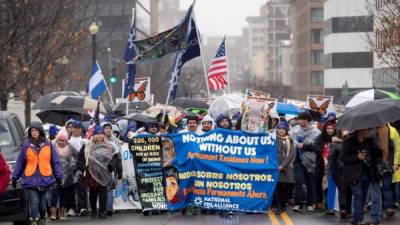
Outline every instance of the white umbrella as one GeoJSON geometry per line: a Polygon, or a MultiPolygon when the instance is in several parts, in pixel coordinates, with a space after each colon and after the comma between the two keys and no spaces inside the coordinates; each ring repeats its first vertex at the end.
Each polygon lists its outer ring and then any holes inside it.
{"type": "Polygon", "coordinates": [[[345,107],[348,108],[350,108],[361,104],[365,102],[372,101],[378,99],[382,99],[386,98],[393,99],[400,99],[398,98],[400,97],[393,93],[377,89],[372,89],[368,90],[360,92],[353,96],[353,98],[347,103],[345,107]]]}
{"type": "Polygon", "coordinates": [[[212,117],[216,118],[218,115],[223,114],[232,115],[237,112],[240,112],[242,103],[242,102],[246,99],[239,94],[235,93],[231,94],[226,94],[222,96],[216,98],[211,104],[209,108],[209,113],[212,117]]]}

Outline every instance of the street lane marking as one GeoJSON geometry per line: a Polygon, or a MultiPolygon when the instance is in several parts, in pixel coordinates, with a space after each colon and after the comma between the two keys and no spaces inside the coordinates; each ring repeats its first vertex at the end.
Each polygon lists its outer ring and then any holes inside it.
{"type": "Polygon", "coordinates": [[[287,225],[294,225],[294,224],[287,213],[286,212],[282,212],[280,215],[282,219],[283,219],[286,224],[287,225]]]}
{"type": "Polygon", "coordinates": [[[273,225],[280,225],[280,223],[276,216],[274,212],[270,211],[268,211],[268,214],[267,214],[273,225]]]}

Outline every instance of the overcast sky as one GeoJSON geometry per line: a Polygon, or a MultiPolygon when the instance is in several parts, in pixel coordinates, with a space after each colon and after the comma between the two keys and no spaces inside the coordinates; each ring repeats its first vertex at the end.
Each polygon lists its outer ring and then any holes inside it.
{"type": "MultiPolygon", "coordinates": [[[[268,0],[196,0],[195,13],[199,29],[202,35],[211,36],[234,35],[240,35],[243,27],[246,25],[246,17],[259,15],[259,7],[268,0]]],[[[181,9],[187,9],[194,0],[181,0],[181,9]]]]}

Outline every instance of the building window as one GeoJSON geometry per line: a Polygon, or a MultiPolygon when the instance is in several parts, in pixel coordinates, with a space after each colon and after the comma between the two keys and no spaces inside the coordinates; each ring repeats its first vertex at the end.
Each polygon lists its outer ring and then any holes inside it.
{"type": "Polygon", "coordinates": [[[324,39],[324,37],[323,30],[321,29],[312,29],[311,32],[310,38],[311,44],[316,44],[323,43],[324,39]]]}
{"type": "Polygon", "coordinates": [[[324,21],[323,8],[312,8],[311,11],[310,16],[311,22],[322,22],[324,21]]]}
{"type": "Polygon", "coordinates": [[[310,55],[310,63],[313,64],[322,64],[323,56],[323,50],[311,50],[310,55]]]}
{"type": "Polygon", "coordinates": [[[311,71],[310,78],[310,80],[312,85],[321,86],[323,85],[324,77],[324,72],[322,71],[311,71]]]}

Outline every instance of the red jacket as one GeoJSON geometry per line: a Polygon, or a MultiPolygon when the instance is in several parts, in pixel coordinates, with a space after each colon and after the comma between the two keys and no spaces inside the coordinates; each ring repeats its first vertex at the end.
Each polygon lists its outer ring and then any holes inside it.
{"type": "Polygon", "coordinates": [[[6,190],[8,186],[10,179],[10,171],[9,167],[2,154],[0,152],[0,195],[3,194],[6,190]]]}

